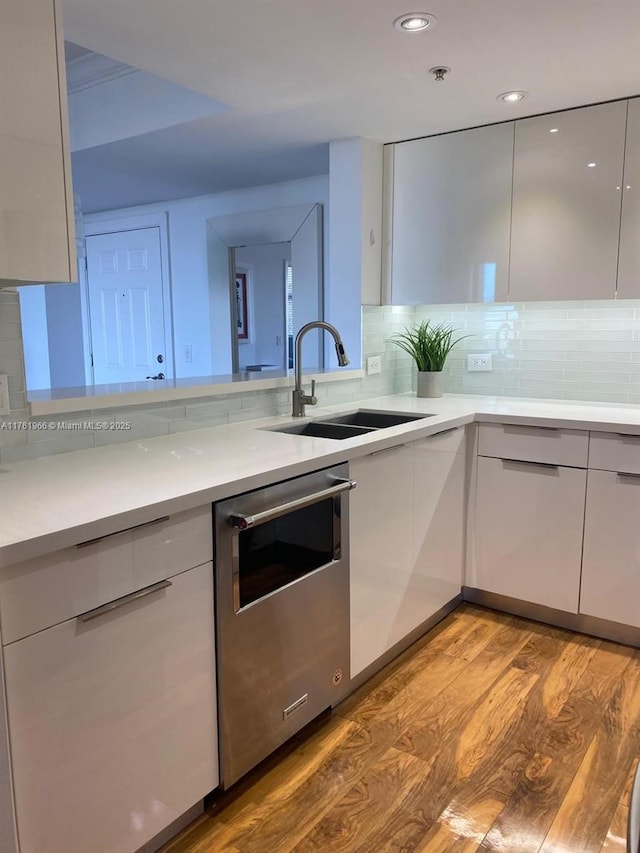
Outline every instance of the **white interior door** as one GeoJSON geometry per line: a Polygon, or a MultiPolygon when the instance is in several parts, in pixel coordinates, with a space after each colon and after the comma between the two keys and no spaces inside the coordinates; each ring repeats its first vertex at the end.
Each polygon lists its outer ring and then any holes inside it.
{"type": "Polygon", "coordinates": [[[88,295],[94,374],[94,384],[103,384],[140,381],[149,378],[164,379],[167,373],[160,238],[160,230],[157,226],[90,236],[86,237],[88,295]]]}

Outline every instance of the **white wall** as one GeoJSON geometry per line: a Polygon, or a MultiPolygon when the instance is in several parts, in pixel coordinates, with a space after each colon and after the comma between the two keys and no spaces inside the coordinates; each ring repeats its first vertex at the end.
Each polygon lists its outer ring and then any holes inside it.
{"type": "MultiPolygon", "coordinates": [[[[176,345],[176,373],[180,377],[209,375],[228,371],[218,369],[212,364],[211,327],[211,310],[207,250],[207,220],[215,216],[308,203],[321,203],[328,210],[329,196],[329,175],[321,176],[267,186],[111,211],[85,216],[85,224],[166,211],[169,219],[170,265],[172,292],[174,340],[176,345]],[[183,359],[183,347],[190,344],[193,348],[193,361],[189,365],[183,359]]],[[[360,306],[358,293],[355,318],[351,318],[350,326],[357,325],[359,338],[360,306]]],[[[325,228],[324,258],[328,270],[329,247],[325,228]]],[[[339,304],[332,307],[332,313],[340,314],[342,309],[339,304]]],[[[340,316],[330,319],[340,327],[340,316]]],[[[353,310],[350,299],[348,307],[353,310]]]]}
{"type": "Polygon", "coordinates": [[[84,349],[80,289],[78,284],[26,285],[19,288],[27,388],[31,390],[53,388],[65,388],[85,385],[84,349]]]}
{"type": "Polygon", "coordinates": [[[26,383],[28,390],[51,388],[51,379],[49,361],[49,351],[48,330],[46,310],[45,285],[31,285],[18,288],[22,320],[22,328],[26,377],[26,383]]]}
{"type": "Polygon", "coordinates": [[[351,363],[359,366],[361,355],[360,324],[355,320],[361,304],[378,305],[380,294],[381,235],[382,227],[382,179],[383,145],[364,138],[355,138],[330,142],[330,195],[329,230],[332,247],[328,277],[330,284],[325,303],[330,318],[340,312],[345,321],[339,327],[351,363]]]}
{"type": "Polygon", "coordinates": [[[85,385],[85,374],[82,317],[79,285],[75,284],[57,284],[45,286],[45,294],[48,336],[50,375],[52,388],[61,388],[81,386],[85,385]]]}

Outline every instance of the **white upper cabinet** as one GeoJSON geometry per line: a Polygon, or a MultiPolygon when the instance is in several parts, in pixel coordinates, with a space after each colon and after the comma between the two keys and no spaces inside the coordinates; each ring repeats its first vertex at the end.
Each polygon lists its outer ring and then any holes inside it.
{"type": "Polygon", "coordinates": [[[515,301],[564,299],[614,299],[618,253],[621,195],[627,102],[616,102],[516,121],[515,134],[509,299],[515,301]]]}
{"type": "Polygon", "coordinates": [[[640,98],[628,101],[628,111],[624,176],[622,184],[622,208],[617,296],[621,298],[640,298],[640,98]]]}
{"type": "Polygon", "coordinates": [[[393,179],[385,181],[386,190],[393,193],[392,201],[387,198],[386,211],[392,218],[391,292],[383,293],[384,301],[401,304],[455,303],[504,301],[507,297],[513,141],[513,124],[509,123],[442,135],[394,145],[392,157],[387,157],[387,164],[393,171],[393,179]]]}
{"type": "Polygon", "coordinates": [[[2,0],[0,7],[0,179],[0,287],[4,284],[70,281],[77,279],[76,269],[69,153],[67,138],[66,90],[63,46],[58,7],[55,0],[2,0]]]}

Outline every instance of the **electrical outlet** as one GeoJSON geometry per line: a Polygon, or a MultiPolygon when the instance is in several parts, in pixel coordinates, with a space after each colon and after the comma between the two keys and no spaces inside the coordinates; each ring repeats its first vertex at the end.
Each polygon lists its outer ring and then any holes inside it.
{"type": "Polygon", "coordinates": [[[367,374],[370,375],[376,374],[380,374],[382,370],[382,361],[381,356],[373,356],[367,358],[367,374]]]}
{"type": "Polygon", "coordinates": [[[492,372],[492,353],[484,353],[482,354],[467,354],[467,368],[468,372],[492,372]]]}
{"type": "Polygon", "coordinates": [[[8,379],[7,375],[0,375],[0,415],[6,415],[10,414],[9,396],[8,383],[8,379]]]}
{"type": "Polygon", "coordinates": [[[184,363],[192,363],[192,345],[183,345],[183,359],[184,363]]]}

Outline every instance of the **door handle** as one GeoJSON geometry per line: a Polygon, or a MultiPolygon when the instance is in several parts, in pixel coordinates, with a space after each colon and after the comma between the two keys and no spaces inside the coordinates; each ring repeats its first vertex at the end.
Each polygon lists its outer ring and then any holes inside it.
{"type": "Polygon", "coordinates": [[[350,479],[338,480],[336,485],[290,501],[251,515],[237,514],[230,514],[226,522],[232,527],[243,530],[280,517],[290,512],[301,509],[328,498],[332,498],[357,486],[356,482],[350,479]]]}
{"type": "Polygon", "coordinates": [[[165,378],[165,374],[161,372],[154,376],[148,376],[144,377],[147,379],[156,380],[164,380],[165,378]]]}

